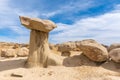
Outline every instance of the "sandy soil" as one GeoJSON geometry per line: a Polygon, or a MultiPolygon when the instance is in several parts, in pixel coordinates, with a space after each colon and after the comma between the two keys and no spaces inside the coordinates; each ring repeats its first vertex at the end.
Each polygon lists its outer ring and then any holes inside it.
{"type": "Polygon", "coordinates": [[[66,58],[65,57],[63,64],[65,66],[50,66],[47,68],[37,68],[39,67],[33,68],[25,68],[24,65],[26,58],[14,58],[6,59],[0,58],[0,80],[120,80],[120,64],[115,63],[111,61],[112,62],[108,62],[101,64],[100,62],[99,64],[91,61],[84,56],[82,55],[77,55],[72,57],[66,58]]]}

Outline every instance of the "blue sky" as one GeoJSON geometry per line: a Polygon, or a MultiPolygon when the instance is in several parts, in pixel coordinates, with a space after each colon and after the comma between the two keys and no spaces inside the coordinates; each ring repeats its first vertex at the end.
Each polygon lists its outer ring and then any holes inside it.
{"type": "Polygon", "coordinates": [[[21,25],[19,19],[19,15],[23,16],[36,17],[43,19],[49,19],[53,21],[57,24],[57,28],[50,32],[49,41],[49,42],[54,43],[58,43],[70,41],[76,41],[86,39],[94,39],[101,43],[108,44],[120,42],[120,0],[0,0],[0,41],[5,42],[12,42],[25,43],[29,43],[29,34],[30,30],[27,29],[21,25]]]}

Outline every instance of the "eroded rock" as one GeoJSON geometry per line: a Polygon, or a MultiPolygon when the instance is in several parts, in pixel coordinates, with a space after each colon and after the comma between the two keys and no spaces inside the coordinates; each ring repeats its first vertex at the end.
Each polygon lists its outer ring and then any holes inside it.
{"type": "Polygon", "coordinates": [[[16,53],[15,49],[2,49],[1,52],[1,57],[16,57],[17,56],[16,53]]]}
{"type": "Polygon", "coordinates": [[[111,44],[108,50],[108,51],[112,51],[111,50],[116,48],[120,48],[120,43],[114,43],[112,44],[111,44]]]}
{"type": "Polygon", "coordinates": [[[110,58],[115,62],[120,63],[120,48],[114,48],[116,49],[112,49],[109,53],[110,58]]]}
{"type": "Polygon", "coordinates": [[[23,47],[19,49],[18,48],[17,56],[20,57],[25,57],[29,55],[29,49],[25,48],[27,47],[23,47]]]}
{"type": "Polygon", "coordinates": [[[21,24],[25,26],[26,28],[31,29],[30,38],[30,43],[29,54],[28,59],[26,65],[28,67],[33,67],[37,66],[42,67],[47,67],[48,65],[48,64],[57,65],[61,64],[61,61],[58,60],[60,58],[58,57],[56,61],[56,59],[55,54],[52,54],[49,48],[48,40],[49,32],[55,28],[56,28],[56,26],[52,21],[48,20],[43,20],[36,18],[32,18],[20,16],[20,18],[21,24]]]}
{"type": "Polygon", "coordinates": [[[94,61],[99,62],[106,61],[108,58],[108,54],[107,49],[100,44],[93,40],[85,40],[81,41],[81,44],[77,46],[82,50],[82,51],[84,55],[85,55],[90,59],[94,61]]]}

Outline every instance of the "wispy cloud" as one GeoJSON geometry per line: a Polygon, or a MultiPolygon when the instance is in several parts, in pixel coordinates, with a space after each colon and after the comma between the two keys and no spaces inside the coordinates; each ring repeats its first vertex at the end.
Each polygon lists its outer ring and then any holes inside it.
{"type": "Polygon", "coordinates": [[[52,34],[51,36],[51,40],[52,38],[53,42],[60,42],[79,40],[91,38],[101,42],[102,43],[110,44],[111,43],[115,42],[119,42],[120,38],[120,21],[119,23],[120,19],[120,11],[119,11],[120,9],[118,8],[114,8],[116,9],[108,13],[106,13],[102,15],[94,17],[90,17],[76,21],[74,24],[70,25],[59,23],[58,25],[58,29],[57,29],[53,31],[58,31],[60,32],[56,34],[52,34]]]}
{"type": "MultiPolygon", "coordinates": [[[[55,23],[58,25],[58,28],[57,28],[51,32],[50,38],[50,42],[56,43],[61,42],[75,40],[87,39],[88,38],[97,39],[95,40],[102,42],[100,43],[105,43],[109,44],[115,42],[119,42],[120,40],[120,35],[119,37],[120,31],[120,5],[116,5],[114,9],[110,12],[105,13],[101,15],[94,16],[88,17],[83,19],[77,18],[75,14],[72,13],[76,13],[80,11],[84,11],[97,6],[98,4],[94,2],[96,0],[71,0],[66,2],[62,4],[57,2],[53,3],[52,1],[48,3],[48,0],[41,1],[31,0],[29,7],[24,7],[24,5],[22,5],[23,1],[20,5],[19,3],[14,3],[14,7],[10,6],[11,1],[14,1],[12,0],[0,0],[0,30],[3,29],[10,29],[11,31],[11,33],[16,34],[11,37],[0,35],[0,41],[20,42],[29,42],[29,30],[28,30],[22,26],[21,25],[19,19],[19,15],[34,17],[38,17],[48,19],[52,19],[49,17],[54,17],[57,15],[56,20],[60,20],[59,23],[55,23]],[[70,18],[71,22],[73,19],[74,23],[72,24],[66,24],[62,23],[62,18],[66,18],[66,15],[70,15],[67,18],[70,18]],[[37,3],[37,8],[36,5],[31,4],[33,2],[37,3]],[[17,7],[18,4],[21,6],[19,7],[17,7]],[[58,14],[63,14],[63,16],[62,16],[58,14]],[[29,8],[30,9],[28,11],[27,8],[29,8]],[[43,1],[47,1],[47,3],[45,2],[43,1]],[[43,6],[38,6],[41,5],[43,6]],[[14,36],[14,40],[13,38],[14,36]],[[45,3],[42,3],[43,2],[45,3]],[[49,5],[50,4],[52,5],[49,5]]],[[[23,4],[26,4],[29,2],[25,1],[25,2],[27,2],[23,4]]],[[[77,15],[77,16],[81,16],[82,15],[77,15]]],[[[93,12],[95,12],[94,10],[93,12]]]]}
{"type": "Polygon", "coordinates": [[[19,20],[19,16],[21,15],[25,16],[38,17],[38,15],[39,15],[37,11],[27,12],[24,11],[24,13],[21,9],[17,8],[13,8],[10,6],[9,5],[9,4],[11,0],[0,0],[0,30],[3,29],[7,29],[11,30],[11,33],[15,34],[12,36],[14,36],[14,40],[13,37],[4,36],[5,35],[0,35],[0,41],[4,41],[15,42],[28,42],[29,36],[29,30],[27,29],[22,26],[21,25],[19,20]]]}

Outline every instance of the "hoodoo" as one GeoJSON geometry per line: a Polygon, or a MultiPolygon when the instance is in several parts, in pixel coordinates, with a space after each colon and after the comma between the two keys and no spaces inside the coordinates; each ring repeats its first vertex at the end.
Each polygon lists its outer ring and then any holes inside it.
{"type": "Polygon", "coordinates": [[[33,67],[37,66],[42,67],[46,67],[50,64],[54,65],[61,64],[62,64],[61,60],[59,63],[57,56],[57,55],[51,53],[49,47],[48,40],[49,32],[55,28],[57,27],[52,21],[48,20],[43,20],[36,18],[32,18],[20,16],[20,20],[22,25],[31,30],[30,37],[30,47],[28,59],[26,65],[28,67],[33,67]],[[56,59],[58,60],[55,60],[56,59]]]}

